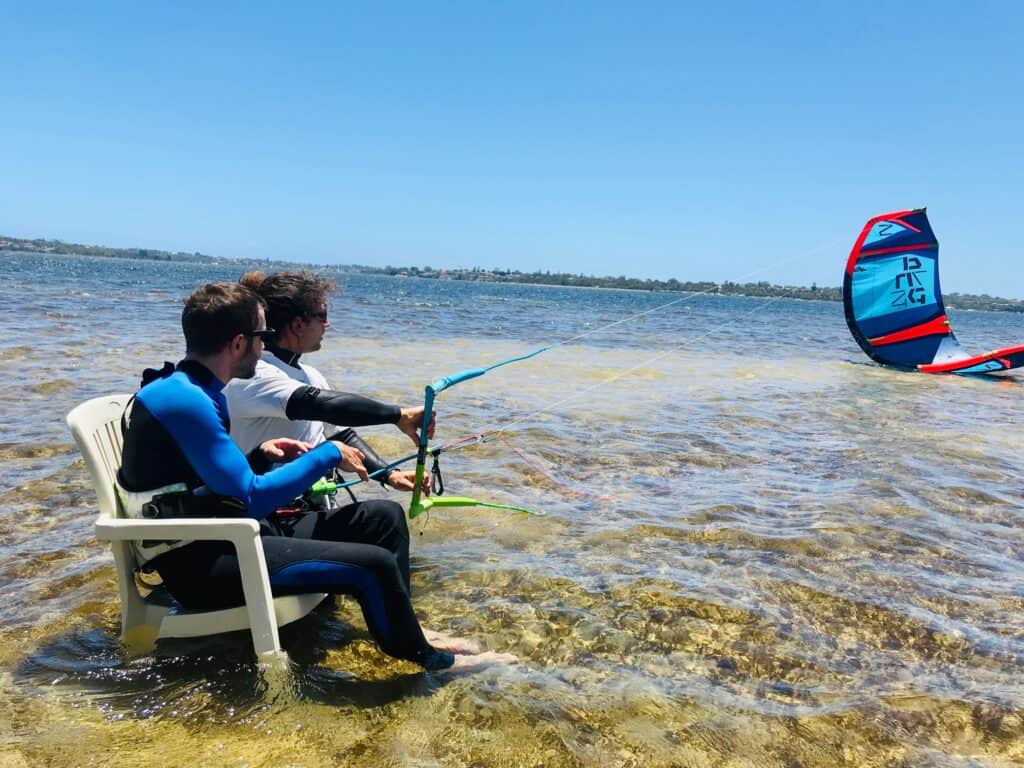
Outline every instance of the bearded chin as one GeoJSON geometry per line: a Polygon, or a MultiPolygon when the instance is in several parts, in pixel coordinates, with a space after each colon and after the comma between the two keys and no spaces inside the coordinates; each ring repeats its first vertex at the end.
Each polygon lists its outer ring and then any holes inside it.
{"type": "Polygon", "coordinates": [[[233,378],[242,379],[250,379],[255,376],[256,366],[256,360],[251,361],[247,361],[239,365],[233,372],[233,378]]]}

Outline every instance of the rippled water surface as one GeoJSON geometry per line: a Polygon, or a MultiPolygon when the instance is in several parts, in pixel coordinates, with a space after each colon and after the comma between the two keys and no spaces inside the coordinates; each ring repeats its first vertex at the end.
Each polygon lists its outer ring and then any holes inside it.
{"type": "MultiPolygon", "coordinates": [[[[444,440],[508,424],[509,445],[494,442],[450,454],[445,460],[448,491],[544,510],[537,518],[479,509],[441,511],[414,525],[414,601],[424,623],[519,655],[522,664],[459,678],[431,675],[377,653],[351,600],[335,600],[281,633],[292,663],[289,673],[261,674],[244,635],[162,645],[151,655],[130,658],[118,643],[119,613],[112,557],[92,535],[96,498],[63,421],[68,410],[90,396],[134,390],[140,369],[180,356],[180,299],[201,281],[236,278],[243,268],[0,253],[0,765],[499,766],[996,766],[1024,764],[1024,467],[1020,381],[907,375],[869,365],[848,334],[839,304],[698,296],[641,316],[678,295],[340,276],[345,292],[330,307],[334,329],[313,361],[337,387],[413,405],[434,378],[628,320],[451,390],[440,399],[438,436],[444,440]]],[[[961,343],[978,352],[1024,338],[1018,315],[953,312],[961,343]]],[[[362,429],[386,456],[408,452],[393,428],[362,429]]]]}

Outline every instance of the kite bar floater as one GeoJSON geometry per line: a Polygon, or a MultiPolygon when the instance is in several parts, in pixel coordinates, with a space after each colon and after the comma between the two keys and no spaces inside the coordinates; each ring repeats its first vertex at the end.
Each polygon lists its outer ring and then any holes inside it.
{"type": "Polygon", "coordinates": [[[440,379],[432,384],[431,387],[435,394],[442,391],[447,388],[461,382],[484,375],[488,369],[482,368],[476,368],[466,370],[440,379]]]}

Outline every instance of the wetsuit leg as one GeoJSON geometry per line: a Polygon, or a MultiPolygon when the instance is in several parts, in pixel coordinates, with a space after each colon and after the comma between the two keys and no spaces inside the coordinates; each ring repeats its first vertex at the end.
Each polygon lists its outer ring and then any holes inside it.
{"type": "Polygon", "coordinates": [[[272,590],[275,595],[320,591],[354,596],[358,602],[368,627],[381,648],[390,655],[422,663],[435,652],[425,639],[414,612],[395,558],[389,550],[368,544],[276,537],[263,539],[272,590]]]}
{"type": "MultiPolygon", "coordinates": [[[[436,650],[426,641],[415,615],[395,558],[388,550],[374,545],[313,540],[264,534],[262,541],[272,589],[274,596],[315,592],[352,595],[358,601],[369,630],[383,651],[395,657],[414,661],[429,669],[443,669],[453,664],[454,656],[436,650]]],[[[167,553],[153,562],[172,595],[188,608],[216,608],[244,603],[237,558],[231,545],[196,543],[167,553]]]]}
{"type": "Polygon", "coordinates": [[[284,519],[274,523],[282,536],[329,541],[371,544],[385,548],[394,555],[407,593],[411,595],[409,552],[410,546],[410,536],[404,510],[398,503],[388,500],[365,500],[325,512],[311,513],[296,519],[284,519]]]}

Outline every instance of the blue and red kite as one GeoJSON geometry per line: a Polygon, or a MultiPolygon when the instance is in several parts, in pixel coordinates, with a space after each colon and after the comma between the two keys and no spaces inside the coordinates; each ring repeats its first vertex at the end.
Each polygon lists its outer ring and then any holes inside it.
{"type": "Polygon", "coordinates": [[[906,370],[916,370],[928,373],[990,373],[1004,371],[1024,365],[1024,346],[1010,347],[971,357],[958,343],[947,318],[940,289],[938,265],[938,244],[924,208],[879,215],[869,220],[856,240],[846,265],[843,292],[846,319],[854,338],[869,357],[880,363],[906,370]]]}

